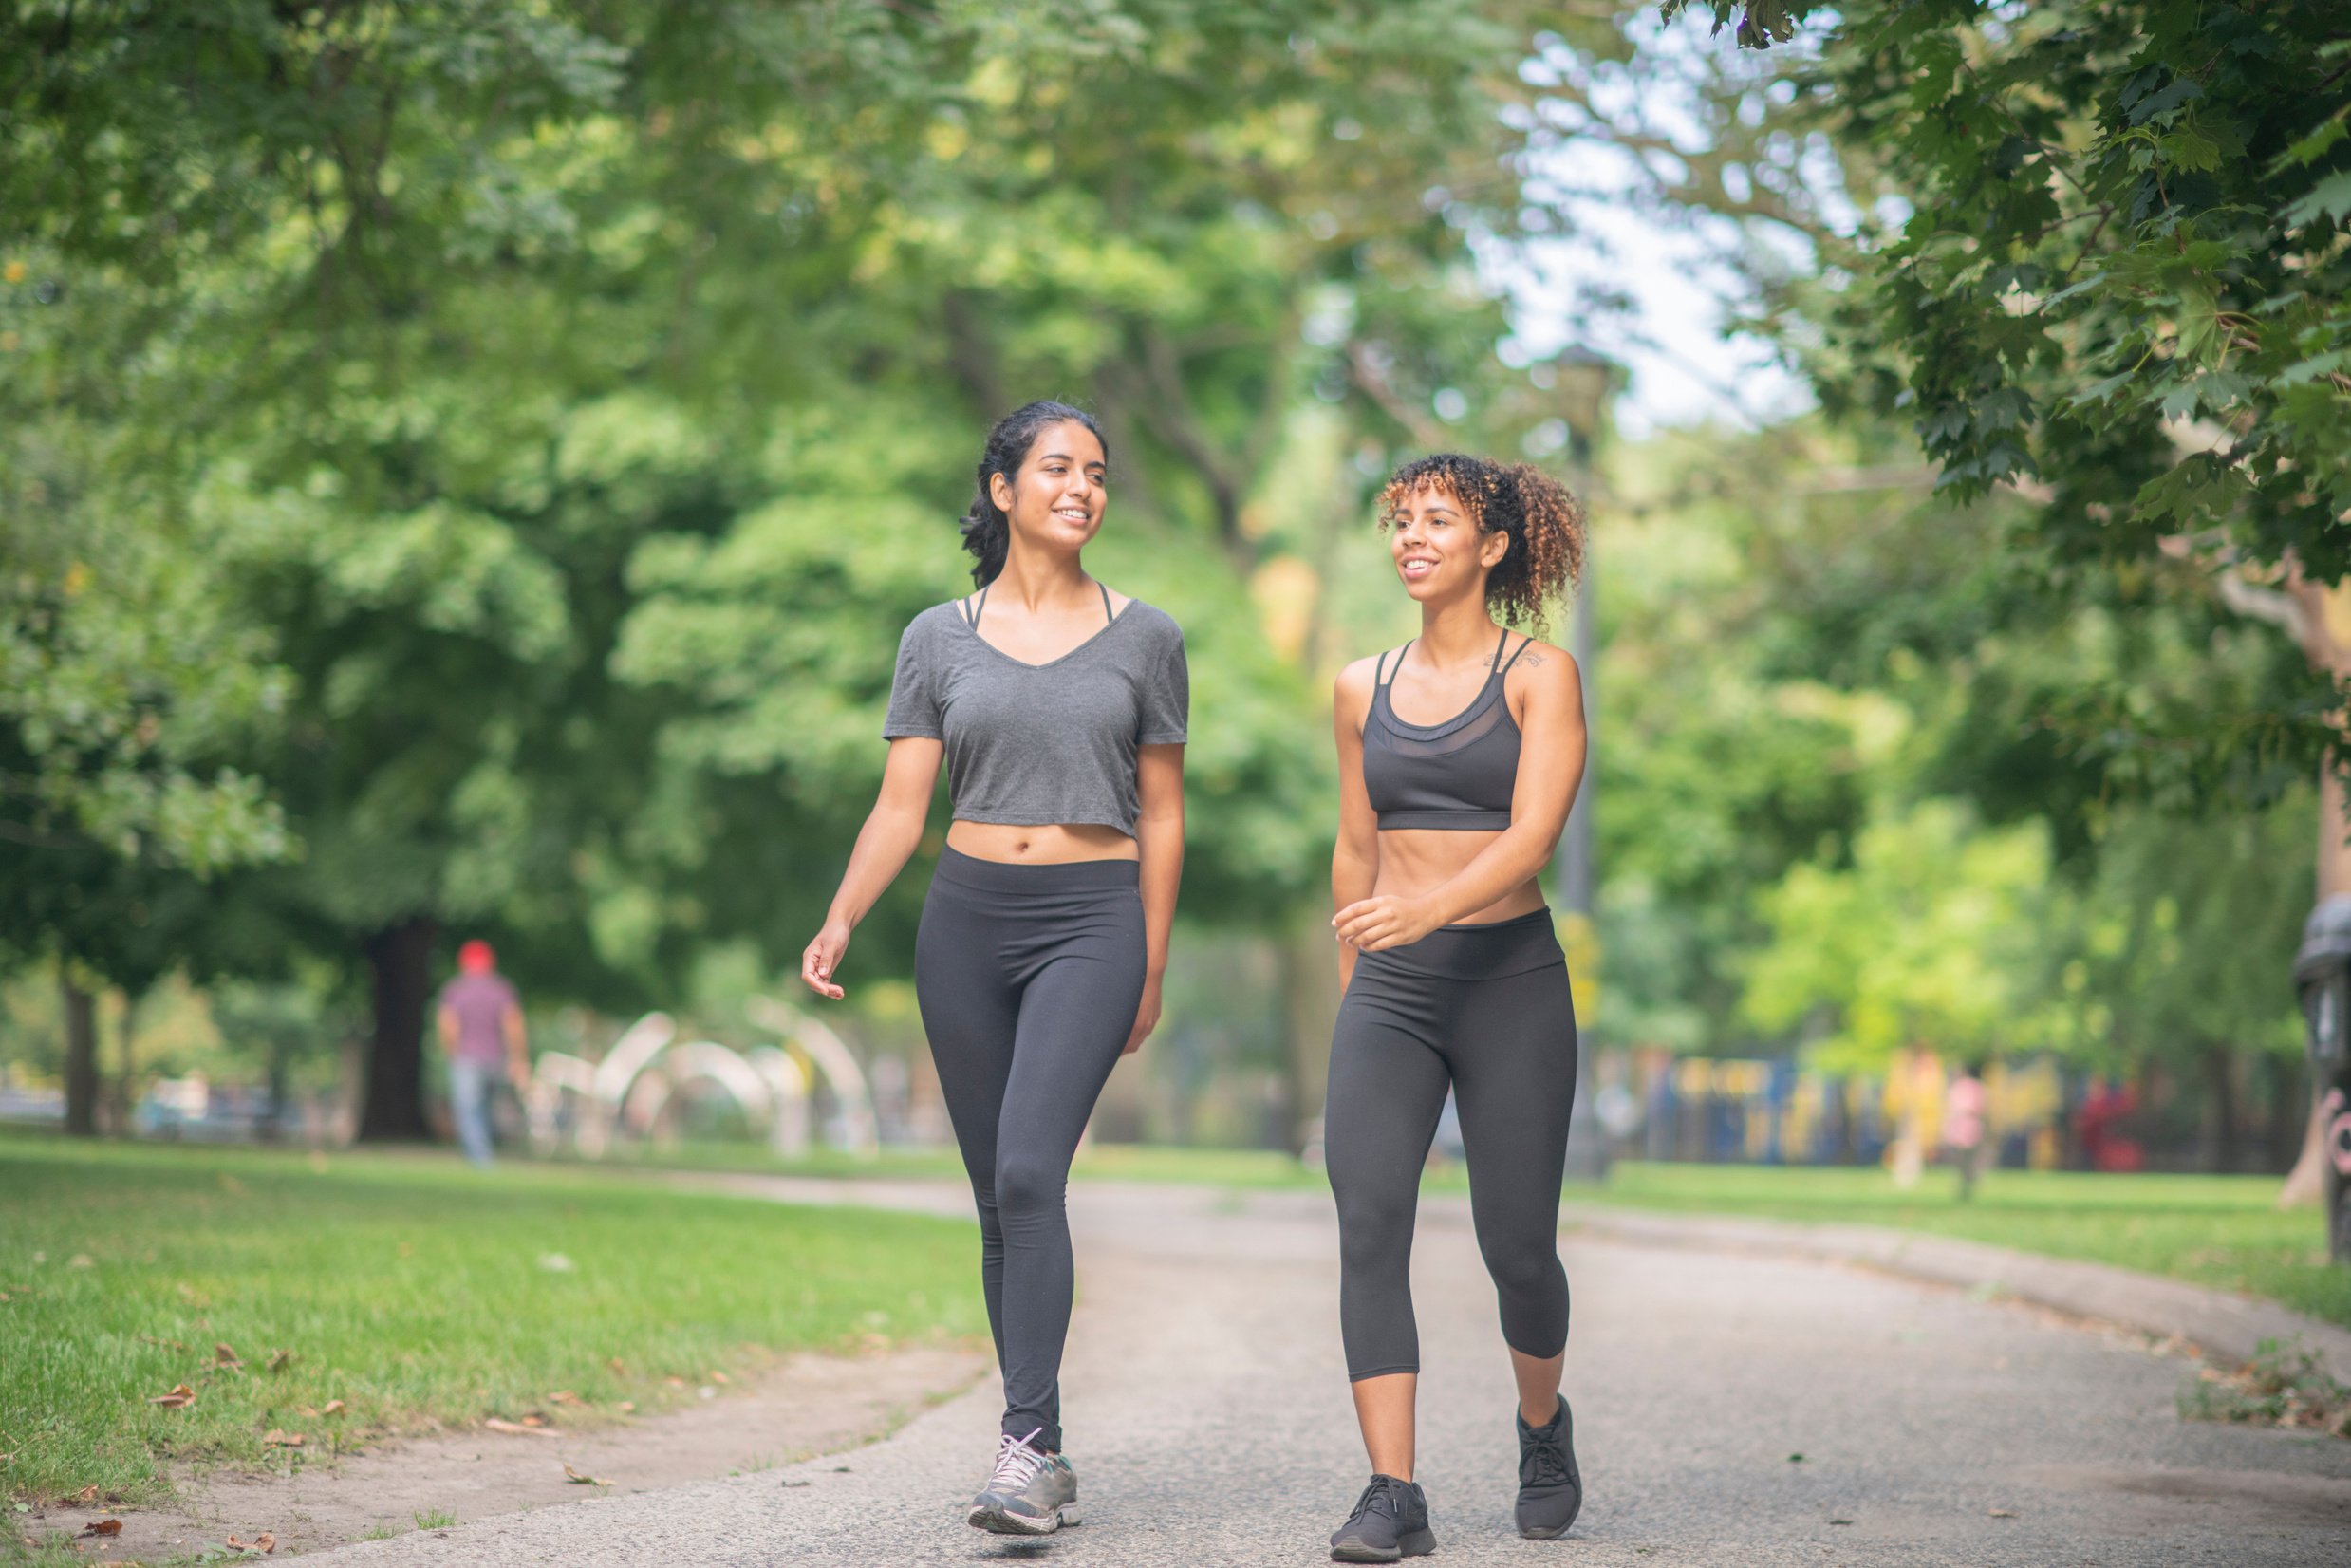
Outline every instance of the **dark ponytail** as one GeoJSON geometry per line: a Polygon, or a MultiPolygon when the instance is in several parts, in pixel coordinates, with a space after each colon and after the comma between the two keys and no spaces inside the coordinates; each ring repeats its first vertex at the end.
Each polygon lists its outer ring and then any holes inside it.
{"type": "Polygon", "coordinates": [[[1092,416],[1070,404],[1049,400],[1029,402],[999,420],[990,432],[977,469],[976,496],[960,523],[964,546],[977,561],[972,572],[975,587],[985,587],[1003,570],[1009,547],[1009,517],[995,505],[990,480],[999,473],[1010,481],[1016,476],[1038,436],[1049,426],[1063,421],[1076,422],[1094,435],[1108,457],[1108,442],[1092,416]]]}
{"type": "Polygon", "coordinates": [[[1452,495],[1482,531],[1504,532],[1511,548],[1489,573],[1485,596],[1487,608],[1505,623],[1541,630],[1546,621],[1545,607],[1579,580],[1584,560],[1585,524],[1581,506],[1558,479],[1530,464],[1502,465],[1471,455],[1437,454],[1417,459],[1397,469],[1380,495],[1379,507],[1382,527],[1391,526],[1416,492],[1432,483],[1452,495]]]}

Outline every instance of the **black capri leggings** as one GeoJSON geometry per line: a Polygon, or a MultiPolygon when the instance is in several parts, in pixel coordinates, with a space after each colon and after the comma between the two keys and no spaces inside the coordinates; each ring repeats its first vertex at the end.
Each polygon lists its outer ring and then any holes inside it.
{"type": "Polygon", "coordinates": [[[1502,1335],[1510,1349],[1545,1358],[1564,1350],[1570,1296],[1557,1248],[1557,1226],[1578,1045],[1568,975],[1548,909],[1488,924],[1443,926],[1418,943],[1359,956],[1334,1026],[1325,1119],[1325,1158],[1341,1224],[1341,1331],[1351,1380],[1420,1369],[1409,1274],[1420,1178],[1449,1085],[1455,1094],[1469,1177],[1475,1235],[1499,1296],[1502,1335]]]}
{"type": "Polygon", "coordinates": [[[1057,1377],[1073,1296],[1073,1264],[1064,1203],[1068,1172],[1080,1134],[1134,1024],[1145,983],[1146,941],[1136,860],[1105,860],[1049,865],[1015,865],[980,860],[944,849],[930,887],[915,944],[917,998],[953,1127],[973,1186],[983,1238],[983,1289],[1006,1393],[1001,1430],[1052,1450],[1061,1447],[1057,1377]]]}

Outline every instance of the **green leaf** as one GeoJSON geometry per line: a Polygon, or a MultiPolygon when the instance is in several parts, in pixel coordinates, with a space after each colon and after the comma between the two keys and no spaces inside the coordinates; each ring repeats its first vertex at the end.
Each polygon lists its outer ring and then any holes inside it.
{"type": "Polygon", "coordinates": [[[2298,227],[2322,220],[2340,221],[2351,215],[2351,170],[2338,171],[2322,181],[2309,193],[2286,210],[2284,219],[2291,227],[2298,227]]]}

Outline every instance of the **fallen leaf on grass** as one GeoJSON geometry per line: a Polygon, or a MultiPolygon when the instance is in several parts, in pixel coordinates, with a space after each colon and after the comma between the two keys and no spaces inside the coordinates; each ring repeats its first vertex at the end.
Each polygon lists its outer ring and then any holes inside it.
{"type": "Polygon", "coordinates": [[[266,1370],[272,1373],[280,1372],[296,1359],[296,1353],[287,1349],[274,1349],[270,1352],[266,1360],[266,1370]]]}
{"type": "Polygon", "coordinates": [[[614,1484],[610,1481],[581,1473],[567,1463],[563,1467],[568,1480],[570,1484],[607,1486],[614,1484]]]}
{"type": "Polygon", "coordinates": [[[549,1272],[566,1273],[574,1272],[576,1265],[569,1257],[560,1253],[546,1253],[537,1258],[538,1266],[549,1272]]]}
{"type": "Polygon", "coordinates": [[[634,1400],[625,1400],[620,1402],[616,1408],[623,1413],[633,1413],[637,1408],[634,1400]]]}
{"type": "Polygon", "coordinates": [[[618,1355],[608,1358],[607,1367],[617,1375],[624,1376],[627,1375],[625,1364],[618,1355]]]}
{"type": "Polygon", "coordinates": [[[723,1372],[714,1370],[708,1373],[708,1381],[720,1385],[727,1385],[731,1380],[723,1372]]]}
{"type": "Polygon", "coordinates": [[[338,1398],[329,1401],[320,1411],[323,1416],[332,1417],[344,1413],[345,1409],[345,1402],[338,1398]]]}
{"type": "Polygon", "coordinates": [[[225,1342],[216,1342],[215,1347],[215,1366],[236,1369],[242,1369],[243,1363],[234,1349],[225,1342]]]}
{"type": "Polygon", "coordinates": [[[77,1269],[84,1269],[96,1266],[92,1258],[88,1253],[76,1253],[68,1260],[67,1267],[77,1269]]]}
{"type": "Polygon", "coordinates": [[[682,1388],[686,1386],[684,1378],[673,1374],[665,1377],[664,1381],[670,1386],[676,1388],[682,1388]]]}
{"type": "Polygon", "coordinates": [[[176,1351],[185,1351],[185,1345],[178,1340],[159,1337],[151,1335],[142,1334],[138,1336],[142,1342],[176,1351]]]}
{"type": "Polygon", "coordinates": [[[273,1534],[264,1532],[252,1541],[243,1541],[233,1535],[227,1537],[224,1544],[227,1550],[241,1554],[257,1554],[266,1555],[273,1552],[275,1544],[273,1534]]]}
{"type": "Polygon", "coordinates": [[[75,1538],[110,1537],[121,1534],[123,1522],[118,1517],[91,1521],[75,1538]]]}
{"type": "Polygon", "coordinates": [[[494,1417],[485,1419],[484,1426],[491,1430],[516,1435],[532,1435],[554,1438],[560,1434],[542,1427],[536,1428],[494,1417]]]}
{"type": "Polygon", "coordinates": [[[94,1484],[85,1486],[80,1493],[61,1496],[58,1500],[58,1506],[78,1506],[86,1507],[98,1502],[100,1489],[94,1484]]]}
{"type": "Polygon", "coordinates": [[[148,1398],[147,1403],[169,1409],[182,1408],[194,1404],[196,1397],[194,1390],[182,1382],[164,1394],[148,1398]]]}
{"type": "Polygon", "coordinates": [[[306,1441],[306,1435],[298,1432],[289,1433],[274,1428],[266,1434],[263,1440],[265,1446],[287,1447],[301,1447],[306,1441]]]}
{"type": "Polygon", "coordinates": [[[575,1406],[583,1403],[576,1391],[569,1390],[559,1390],[550,1394],[548,1398],[550,1403],[575,1406]]]}

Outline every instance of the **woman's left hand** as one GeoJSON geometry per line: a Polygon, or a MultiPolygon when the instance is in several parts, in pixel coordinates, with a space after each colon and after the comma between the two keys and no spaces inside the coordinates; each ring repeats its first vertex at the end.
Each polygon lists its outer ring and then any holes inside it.
{"type": "Polygon", "coordinates": [[[1162,978],[1150,975],[1147,980],[1139,1008],[1128,1040],[1121,1055],[1135,1054],[1156,1026],[1162,1013],[1162,978]]]}
{"type": "Polygon", "coordinates": [[[1332,923],[1339,940],[1368,953],[1417,942],[1443,924],[1432,909],[1421,900],[1382,893],[1347,905],[1334,915],[1332,923]]]}

